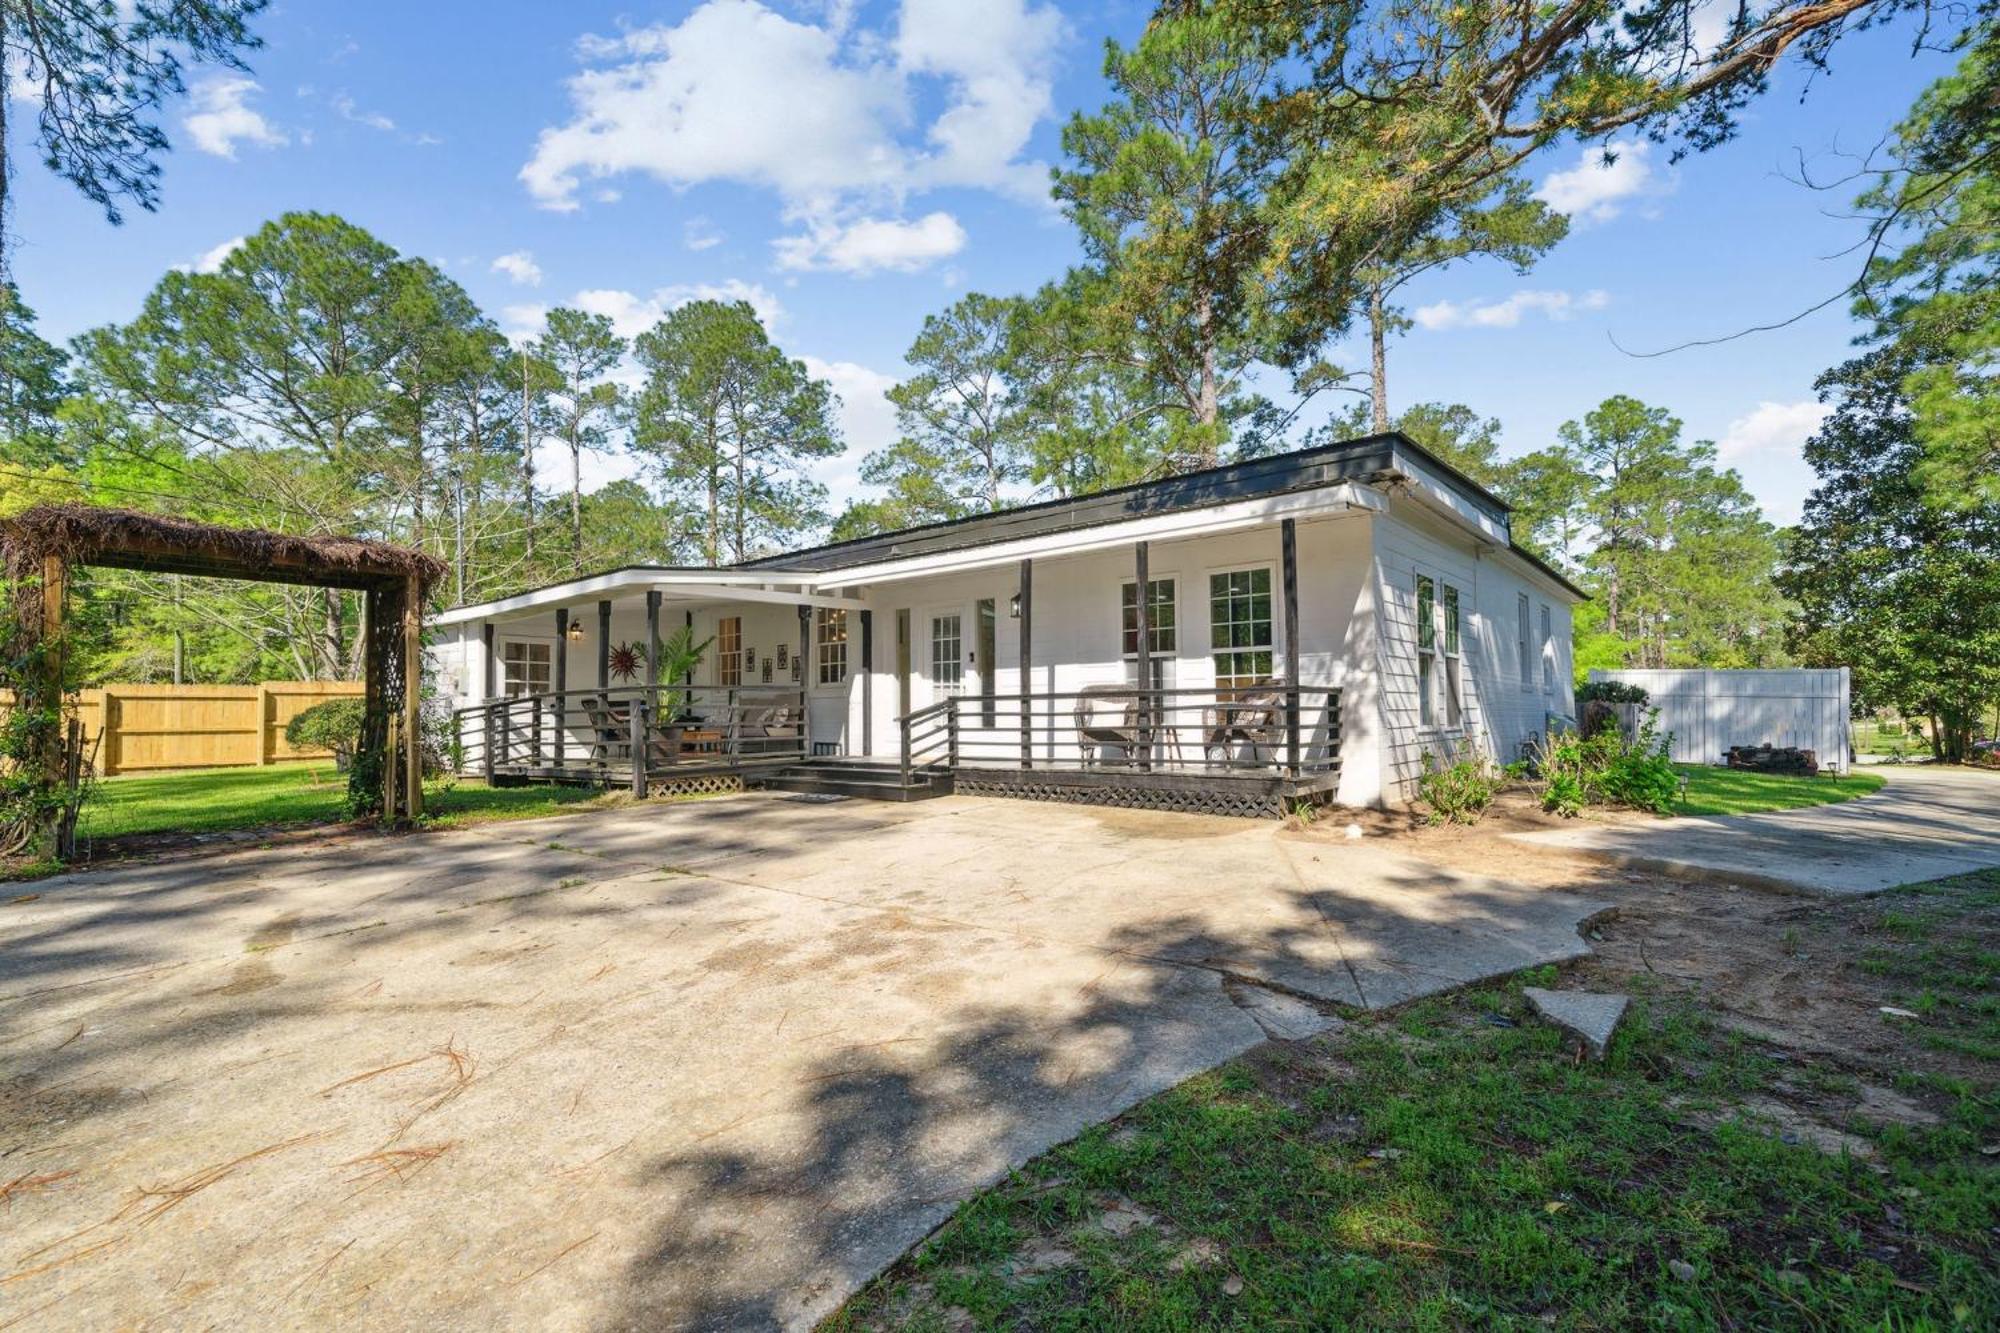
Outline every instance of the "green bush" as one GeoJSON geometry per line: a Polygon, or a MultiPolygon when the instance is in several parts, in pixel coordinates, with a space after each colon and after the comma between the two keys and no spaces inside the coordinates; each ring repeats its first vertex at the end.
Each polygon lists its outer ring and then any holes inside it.
{"type": "Polygon", "coordinates": [[[1640,686],[1624,682],[1605,680],[1593,680],[1585,683],[1576,690],[1576,700],[1579,705],[1590,702],[1646,704],[1650,701],[1649,691],[1640,686]]]}
{"type": "Polygon", "coordinates": [[[324,749],[333,751],[339,771],[346,771],[358,746],[364,711],[364,702],[358,695],[327,700],[304,710],[286,724],[285,739],[294,750],[324,749]]]}
{"type": "Polygon", "coordinates": [[[1616,728],[1605,728],[1586,738],[1569,732],[1545,740],[1540,745],[1535,764],[1544,781],[1543,809],[1568,817],[1576,816],[1587,803],[1641,809],[1666,816],[1674,811],[1680,779],[1669,758],[1669,738],[1660,735],[1650,716],[1634,740],[1628,743],[1616,728]]]}
{"type": "Polygon", "coordinates": [[[1505,775],[1482,754],[1474,751],[1442,765],[1434,754],[1426,750],[1421,757],[1423,772],[1418,779],[1418,796],[1431,808],[1427,817],[1430,823],[1476,823],[1503,785],[1505,775]]]}

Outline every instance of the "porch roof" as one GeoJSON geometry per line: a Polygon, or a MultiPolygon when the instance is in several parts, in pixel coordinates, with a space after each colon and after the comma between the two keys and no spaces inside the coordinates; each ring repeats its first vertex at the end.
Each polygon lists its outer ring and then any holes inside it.
{"type": "Polygon", "coordinates": [[[662,566],[628,566],[537,588],[505,598],[452,608],[432,618],[437,626],[452,626],[470,622],[504,619],[582,599],[611,600],[658,591],[666,603],[722,601],[853,608],[863,605],[858,600],[822,592],[773,570],[760,572],[662,566]]]}

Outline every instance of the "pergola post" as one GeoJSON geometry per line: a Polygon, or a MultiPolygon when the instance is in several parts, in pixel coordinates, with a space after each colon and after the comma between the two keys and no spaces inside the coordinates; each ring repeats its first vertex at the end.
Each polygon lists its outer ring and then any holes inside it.
{"type": "Polygon", "coordinates": [[[1296,776],[1301,767],[1300,702],[1301,698],[1296,521],[1288,517],[1281,521],[1281,590],[1285,631],[1284,667],[1286,684],[1285,711],[1287,766],[1291,775],[1296,776]]]}
{"type": "Polygon", "coordinates": [[[1034,560],[1021,560],[1020,565],[1020,767],[1031,770],[1034,765],[1034,631],[1034,560]]]}
{"type": "Polygon", "coordinates": [[[422,677],[421,613],[423,596],[421,580],[415,574],[405,577],[402,627],[404,696],[403,703],[407,774],[406,787],[406,816],[413,820],[421,815],[423,806],[421,708],[422,677]]]}
{"type": "Polygon", "coordinates": [[[67,568],[62,556],[49,554],[43,556],[41,568],[41,637],[44,644],[53,645],[46,657],[44,666],[47,697],[58,718],[58,725],[43,753],[44,772],[51,781],[59,783],[65,779],[64,737],[60,724],[62,710],[64,675],[64,651],[61,639],[63,629],[67,576],[67,568]]]}

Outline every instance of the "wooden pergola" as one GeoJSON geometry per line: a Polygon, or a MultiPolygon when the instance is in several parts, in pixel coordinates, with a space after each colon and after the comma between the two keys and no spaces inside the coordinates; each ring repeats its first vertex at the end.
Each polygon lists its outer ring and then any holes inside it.
{"type": "MultiPolygon", "coordinates": [[[[422,811],[421,714],[421,622],[426,590],[445,571],[440,561],[410,548],[344,536],[309,537],[211,524],[162,515],[76,504],[47,504],[0,521],[0,560],[12,591],[11,661],[32,664],[20,673],[15,706],[51,720],[62,717],[67,656],[62,641],[70,570],[91,565],[149,572],[327,587],[360,592],[365,598],[364,719],[355,760],[353,787],[359,805],[378,807],[389,821],[413,818],[422,811]]],[[[47,724],[32,731],[26,763],[57,784],[73,766],[66,752],[67,728],[47,724]]]]}

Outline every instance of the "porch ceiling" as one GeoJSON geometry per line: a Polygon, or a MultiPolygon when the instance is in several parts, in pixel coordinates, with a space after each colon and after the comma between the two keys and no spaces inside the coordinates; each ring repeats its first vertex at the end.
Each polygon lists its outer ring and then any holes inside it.
{"type": "Polygon", "coordinates": [[[580,579],[486,603],[453,609],[436,616],[434,623],[442,626],[484,622],[505,623],[546,614],[566,605],[578,610],[609,599],[617,608],[643,604],[647,592],[659,591],[663,606],[686,608],[700,605],[767,604],[858,609],[865,604],[856,599],[819,591],[807,591],[786,580],[767,578],[754,580],[736,574],[719,577],[706,573],[693,577],[636,568],[580,579]]]}

